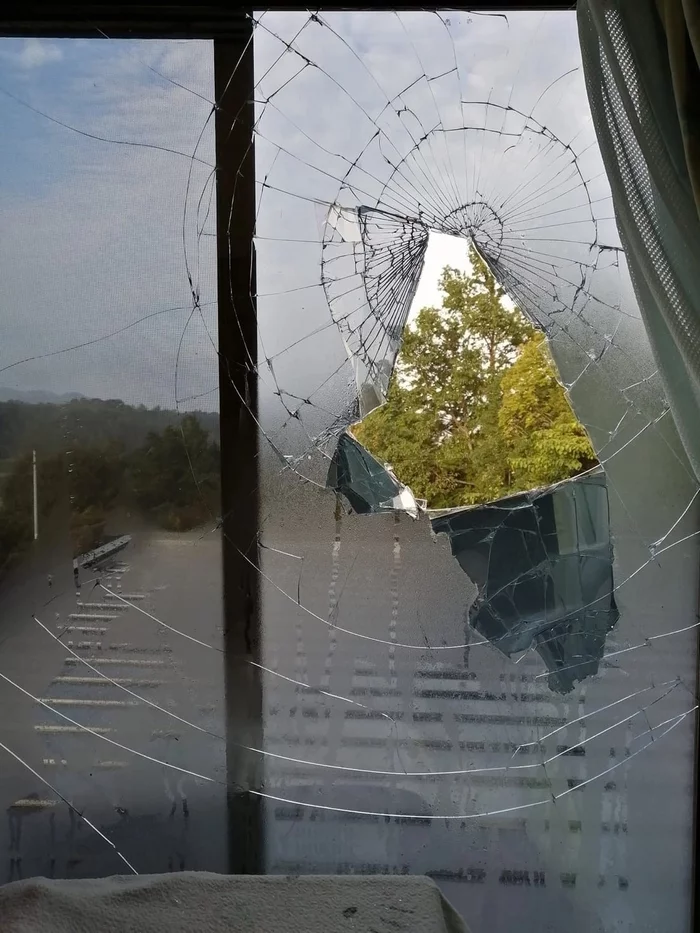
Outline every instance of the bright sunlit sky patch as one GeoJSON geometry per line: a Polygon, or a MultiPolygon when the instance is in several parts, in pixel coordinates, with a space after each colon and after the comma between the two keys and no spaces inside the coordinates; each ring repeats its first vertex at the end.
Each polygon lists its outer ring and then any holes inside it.
{"type": "MultiPolygon", "coordinates": [[[[408,325],[413,322],[423,307],[441,307],[443,295],[439,287],[439,281],[445,267],[449,266],[461,272],[471,273],[472,267],[468,258],[469,240],[444,233],[430,232],[423,269],[408,318],[408,325]]],[[[511,310],[515,305],[508,295],[503,297],[502,303],[511,310]]]]}
{"type": "Polygon", "coordinates": [[[468,259],[469,240],[442,233],[432,232],[430,235],[423,268],[415,297],[410,310],[408,321],[412,322],[423,307],[441,307],[443,296],[438,284],[440,277],[446,265],[465,273],[471,271],[471,265],[468,259]]]}

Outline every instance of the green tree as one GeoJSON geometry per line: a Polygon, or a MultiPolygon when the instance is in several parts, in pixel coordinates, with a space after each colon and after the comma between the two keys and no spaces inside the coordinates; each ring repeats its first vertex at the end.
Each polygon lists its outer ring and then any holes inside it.
{"type": "Polygon", "coordinates": [[[585,431],[577,421],[557,378],[542,336],[517,309],[504,302],[505,295],[476,251],[470,248],[471,274],[446,267],[441,277],[442,308],[423,308],[406,332],[386,403],[353,428],[356,436],[374,455],[391,464],[398,477],[436,509],[486,501],[572,475],[596,461],[585,431]]]}
{"type": "Polygon", "coordinates": [[[509,468],[511,472],[513,485],[519,489],[551,484],[595,465],[597,460],[585,430],[577,419],[557,378],[553,363],[543,335],[537,332],[523,347],[516,361],[504,375],[501,383],[502,399],[498,414],[499,430],[505,441],[509,468]]]}
{"type": "Polygon", "coordinates": [[[219,492],[219,470],[220,458],[218,445],[210,441],[208,434],[194,415],[183,417],[180,427],[169,426],[160,434],[150,433],[145,444],[132,457],[131,476],[135,498],[140,507],[155,517],[160,524],[172,530],[185,530],[205,521],[218,506],[219,492]]]}
{"type": "Polygon", "coordinates": [[[121,490],[125,465],[124,461],[123,444],[113,441],[103,444],[89,447],[76,447],[68,453],[71,503],[74,510],[80,512],[92,507],[98,507],[103,510],[110,510],[121,490]]]}
{"type": "Polygon", "coordinates": [[[67,451],[68,483],[71,510],[70,527],[74,557],[98,546],[104,542],[107,517],[122,492],[125,469],[124,447],[121,442],[113,440],[90,446],[76,446],[67,451]]]}

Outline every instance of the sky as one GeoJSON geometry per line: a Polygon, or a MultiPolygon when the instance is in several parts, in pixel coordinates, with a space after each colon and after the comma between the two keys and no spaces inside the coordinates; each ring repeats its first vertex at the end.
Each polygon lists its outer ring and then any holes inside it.
{"type": "Polygon", "coordinates": [[[469,272],[471,268],[467,255],[468,246],[467,241],[447,234],[435,233],[430,235],[422,272],[413,302],[409,314],[409,325],[423,307],[439,307],[442,303],[442,294],[438,286],[439,280],[444,267],[448,265],[462,272],[469,272]]]}
{"type": "MultiPolygon", "coordinates": [[[[510,13],[509,18],[453,12],[440,16],[429,13],[332,13],[316,24],[305,12],[256,14],[256,154],[258,189],[257,238],[261,405],[284,421],[298,398],[313,398],[302,433],[321,431],[352,403],[355,369],[347,362],[352,343],[341,324],[367,315],[367,283],[362,281],[357,243],[340,252],[324,240],[329,206],[381,206],[442,225],[460,204],[476,200],[496,207],[517,197],[522,173],[539,166],[544,190],[559,179],[557,146],[536,133],[523,134],[523,113],[579,149],[586,178],[597,179],[600,171],[584,89],[574,13],[510,13]]],[[[0,118],[4,128],[0,155],[0,313],[4,322],[0,350],[0,386],[111,397],[149,405],[214,408],[217,402],[216,307],[212,45],[208,42],[4,39],[0,41],[0,118]],[[199,301],[194,314],[189,278],[199,301]]],[[[465,269],[466,242],[433,230],[414,307],[438,303],[437,277],[446,263],[465,269]]],[[[527,232],[509,233],[515,269],[532,268],[552,245],[526,243],[527,232]]],[[[563,361],[575,378],[600,343],[586,334],[584,352],[563,361]]],[[[570,200],[548,205],[544,199],[534,202],[538,224],[551,208],[554,227],[570,200]]],[[[607,191],[594,179],[591,189],[603,201],[607,191]]]]}
{"type": "Polygon", "coordinates": [[[177,363],[179,397],[210,391],[202,407],[211,408],[216,396],[216,356],[204,323],[215,330],[214,237],[198,236],[193,218],[201,195],[204,211],[208,207],[213,165],[213,129],[207,121],[212,106],[196,94],[212,97],[212,59],[210,43],[73,40],[48,41],[4,39],[0,41],[0,115],[4,128],[0,159],[0,205],[3,219],[0,299],[3,321],[0,369],[24,359],[100,338],[146,317],[141,323],[80,350],[19,364],[0,373],[0,385],[121,398],[133,402],[174,407],[177,363]],[[192,308],[187,263],[200,294],[204,321],[197,315],[189,322],[177,360],[178,345],[192,308]],[[191,90],[183,90],[156,73],[176,75],[191,90]],[[175,149],[176,155],[147,145],[175,149]]]}

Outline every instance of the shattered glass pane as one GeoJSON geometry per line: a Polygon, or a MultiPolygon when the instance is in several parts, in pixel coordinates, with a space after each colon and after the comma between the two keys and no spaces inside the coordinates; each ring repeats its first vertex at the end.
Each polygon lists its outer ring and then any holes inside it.
{"type": "MultiPolygon", "coordinates": [[[[262,625],[263,741],[240,749],[259,763],[261,778],[235,790],[262,802],[266,872],[424,873],[435,879],[474,930],[688,930],[692,871],[692,794],[697,652],[698,488],[676,434],[630,284],[585,97],[574,14],[450,12],[262,12],[254,13],[258,410],[248,412],[260,435],[259,575],[262,625]],[[356,425],[386,399],[435,233],[470,242],[542,340],[600,463],[561,483],[445,513],[429,512],[401,471],[359,445],[356,425]]],[[[204,521],[187,495],[162,498],[153,479],[166,474],[177,488],[215,494],[210,444],[218,428],[212,63],[200,46],[104,43],[96,65],[90,43],[69,59],[60,43],[2,45],[2,115],[16,170],[3,162],[3,215],[12,248],[0,261],[8,295],[0,370],[13,392],[81,393],[93,404],[61,401],[59,416],[34,427],[69,459],[73,497],[98,474],[75,448],[100,437],[99,466],[110,467],[110,444],[128,417],[141,418],[138,510],[118,504],[108,521],[62,498],[60,563],[20,561],[16,588],[2,581],[1,702],[25,706],[2,730],[0,788],[7,813],[8,877],[32,873],[108,873],[222,866],[226,780],[221,668],[219,515],[213,498],[204,521]],[[99,576],[79,566],[80,591],[73,589],[73,560],[126,534],[132,539],[99,576]],[[79,72],[63,84],[47,71],[64,57],[79,72]],[[207,441],[183,418],[188,412],[208,429],[207,441]],[[186,471],[164,469],[185,449],[186,471]],[[178,425],[186,436],[179,448],[165,428],[178,425]],[[61,173],[73,158],[81,168],[67,180],[61,173]],[[55,839],[56,867],[45,865],[55,839]]],[[[2,500],[16,503],[24,538],[31,526],[31,442],[18,428],[14,447],[2,446],[2,500]]]]}
{"type": "Polygon", "coordinates": [[[417,289],[429,238],[429,227],[414,220],[361,206],[354,211],[331,204],[327,221],[328,239],[324,244],[324,258],[329,271],[324,285],[331,313],[345,339],[348,352],[354,363],[361,417],[368,414],[385,400],[392,372],[411,305],[417,289]],[[353,271],[348,265],[348,274],[340,274],[346,254],[341,248],[333,249],[335,235],[339,235],[343,243],[360,244],[360,255],[353,245],[352,262],[359,265],[366,299],[358,304],[354,291],[348,292],[345,280],[353,271]]]}
{"type": "Polygon", "coordinates": [[[613,557],[609,527],[607,490],[603,473],[575,479],[552,489],[503,499],[486,506],[452,512],[432,520],[432,531],[448,535],[453,555],[479,589],[479,595],[469,608],[470,625],[507,656],[534,648],[550,671],[549,688],[560,693],[569,693],[576,682],[596,673],[605,648],[605,637],[620,617],[614,600],[613,557]]]}
{"type": "Polygon", "coordinates": [[[344,432],[340,435],[329,469],[327,485],[346,498],[353,510],[359,514],[404,510],[414,518],[418,518],[418,506],[411,490],[401,484],[392,474],[389,469],[381,464],[348,432],[344,432]]]}
{"type": "Polygon", "coordinates": [[[429,509],[462,507],[556,483],[590,471],[598,463],[584,426],[575,417],[543,334],[529,322],[496,281],[474,246],[461,239],[438,234],[430,238],[433,265],[443,244],[457,265],[445,264],[437,281],[424,271],[403,332],[401,345],[385,400],[353,428],[355,437],[380,459],[390,462],[400,477],[425,498],[429,509]],[[461,243],[461,253],[453,248],[461,243]]]}
{"type": "MultiPolygon", "coordinates": [[[[573,13],[488,15],[450,12],[261,13],[255,15],[258,299],[261,449],[263,488],[261,520],[266,754],[264,776],[267,870],[277,872],[424,872],[436,879],[474,929],[687,929],[691,874],[691,794],[696,681],[698,488],[674,429],[632,291],[587,105],[573,13]],[[425,495],[397,464],[370,446],[371,460],[357,447],[367,415],[385,402],[436,235],[471,242],[513,304],[543,336],[561,383],[598,459],[567,481],[452,511],[381,514],[398,481],[425,495]]],[[[422,439],[404,422],[400,439],[420,474],[422,439]]],[[[454,261],[446,250],[437,270],[454,261]]]]}

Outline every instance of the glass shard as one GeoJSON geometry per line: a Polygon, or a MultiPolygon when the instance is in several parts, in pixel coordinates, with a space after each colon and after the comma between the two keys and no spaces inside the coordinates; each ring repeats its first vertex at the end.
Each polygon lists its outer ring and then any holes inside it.
{"type": "Polygon", "coordinates": [[[507,656],[524,652],[533,647],[547,665],[549,687],[557,693],[571,692],[576,682],[596,673],[604,651],[606,636],[620,618],[614,596],[612,543],[610,537],[608,497],[604,473],[600,472],[568,481],[549,490],[511,496],[483,506],[452,512],[432,519],[432,531],[448,535],[453,555],[480,591],[469,611],[469,624],[507,656]]]}
{"type": "Polygon", "coordinates": [[[418,285],[428,244],[429,230],[419,219],[362,206],[355,210],[332,204],[329,210],[325,229],[324,256],[329,270],[323,281],[332,318],[337,323],[354,370],[358,390],[360,413],[362,418],[385,401],[404,329],[418,285]],[[356,291],[347,289],[347,274],[359,273],[366,301],[358,304],[356,291]],[[354,244],[351,258],[342,247],[334,252],[333,245],[338,242],[354,244]],[[341,268],[345,259],[346,269],[341,268]]]}
{"type": "Polygon", "coordinates": [[[345,431],[340,436],[328,471],[327,485],[345,498],[356,513],[365,514],[400,510],[405,512],[417,519],[419,506],[411,490],[399,482],[388,467],[384,466],[365,449],[349,432],[345,431]]]}

